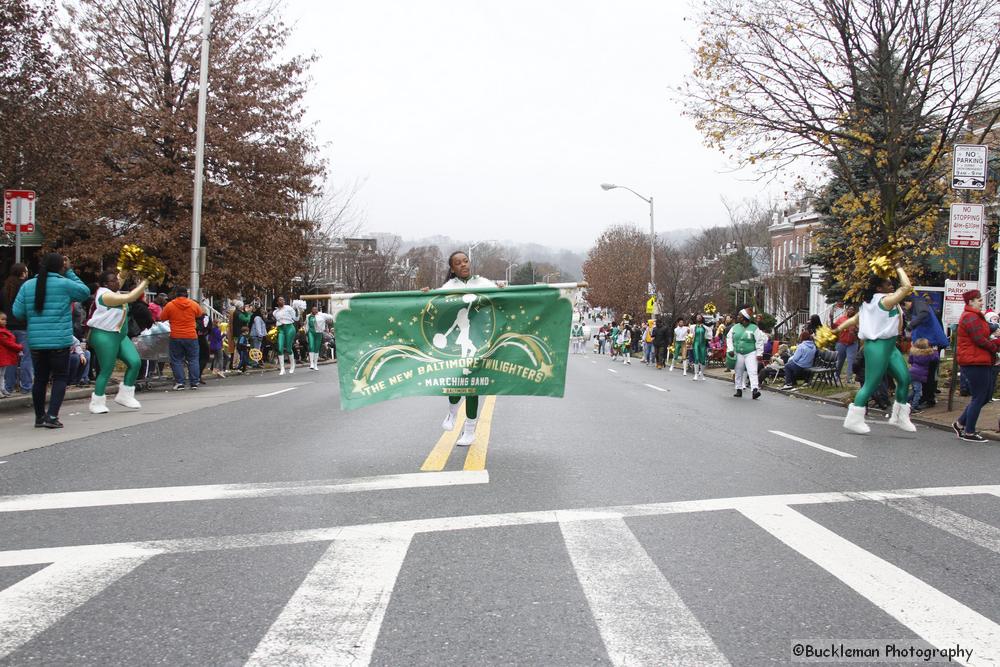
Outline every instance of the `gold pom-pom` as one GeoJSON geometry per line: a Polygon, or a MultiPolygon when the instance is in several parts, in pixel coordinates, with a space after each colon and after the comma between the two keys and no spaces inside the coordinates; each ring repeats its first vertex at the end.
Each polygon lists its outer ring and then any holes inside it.
{"type": "Polygon", "coordinates": [[[883,254],[880,254],[869,261],[869,269],[876,275],[883,278],[891,278],[894,272],[892,262],[888,256],[883,254]]]}
{"type": "Polygon", "coordinates": [[[271,343],[275,343],[278,335],[278,331],[277,327],[272,327],[267,333],[267,338],[271,343]]]}
{"type": "Polygon", "coordinates": [[[712,302],[707,302],[704,307],[704,313],[711,315],[714,315],[717,311],[716,305],[712,302]]]}
{"type": "Polygon", "coordinates": [[[814,336],[814,339],[817,347],[828,349],[832,349],[835,345],[837,340],[837,335],[827,326],[823,325],[818,328],[814,336]]]}
{"type": "Polygon", "coordinates": [[[156,257],[144,256],[134,270],[151,284],[158,284],[162,282],[166,275],[166,267],[162,261],[156,257]]]}
{"type": "Polygon", "coordinates": [[[142,261],[145,255],[144,251],[138,246],[134,244],[127,244],[122,247],[120,252],[117,265],[117,269],[122,272],[133,271],[142,261]]]}
{"type": "Polygon", "coordinates": [[[694,340],[693,334],[688,334],[683,342],[687,345],[689,345],[693,344],[693,340],[694,340]]]}

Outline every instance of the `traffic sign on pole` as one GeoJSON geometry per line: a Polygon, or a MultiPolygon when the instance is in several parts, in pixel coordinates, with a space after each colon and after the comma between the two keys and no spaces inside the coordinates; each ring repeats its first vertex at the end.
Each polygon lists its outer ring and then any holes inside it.
{"type": "Polygon", "coordinates": [[[28,190],[4,190],[4,232],[13,232],[32,233],[34,229],[35,211],[35,192],[28,190]]]}
{"type": "Polygon", "coordinates": [[[953,189],[961,189],[984,190],[987,177],[988,145],[971,145],[955,144],[953,152],[953,162],[952,185],[953,189]]]}
{"type": "Polygon", "coordinates": [[[949,238],[948,245],[952,247],[978,248],[982,245],[985,216],[985,206],[980,204],[952,203],[950,210],[949,238]]]}

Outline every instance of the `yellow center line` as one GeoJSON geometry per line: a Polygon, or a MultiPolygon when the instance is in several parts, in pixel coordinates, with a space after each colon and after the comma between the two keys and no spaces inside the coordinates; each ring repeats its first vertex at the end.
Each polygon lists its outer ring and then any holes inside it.
{"type": "Polygon", "coordinates": [[[487,397],[478,421],[475,440],[470,447],[464,463],[464,470],[485,470],[487,450],[491,431],[491,426],[496,398],[495,394],[487,397]]]}
{"type": "Polygon", "coordinates": [[[465,421],[464,408],[456,418],[455,427],[450,431],[445,432],[440,438],[420,468],[421,471],[441,471],[447,463],[451,453],[460,434],[465,421]]]}

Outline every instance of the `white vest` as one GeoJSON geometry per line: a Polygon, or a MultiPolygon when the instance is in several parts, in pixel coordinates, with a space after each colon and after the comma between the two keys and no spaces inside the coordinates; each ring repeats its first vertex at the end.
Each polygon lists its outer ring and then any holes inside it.
{"type": "Polygon", "coordinates": [[[496,283],[488,279],[478,276],[471,276],[466,282],[457,277],[452,278],[442,285],[440,289],[459,289],[468,288],[497,287],[496,283]]]}
{"type": "Polygon", "coordinates": [[[898,304],[889,311],[885,311],[880,304],[881,300],[890,295],[878,293],[868,302],[860,305],[858,337],[863,340],[874,340],[896,338],[899,334],[900,308],[898,304]]]}
{"type": "Polygon", "coordinates": [[[102,295],[115,292],[105,287],[99,287],[95,296],[95,308],[93,313],[87,323],[88,327],[95,329],[112,332],[119,332],[123,330],[127,317],[127,304],[113,307],[107,307],[101,303],[102,295]]]}

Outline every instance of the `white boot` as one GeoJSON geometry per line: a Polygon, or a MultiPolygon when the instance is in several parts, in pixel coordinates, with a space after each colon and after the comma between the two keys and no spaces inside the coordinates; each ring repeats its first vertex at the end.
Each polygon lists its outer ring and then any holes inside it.
{"type": "Polygon", "coordinates": [[[289,374],[293,374],[295,370],[296,366],[296,362],[294,354],[293,354],[291,355],[290,356],[290,365],[289,374]]]}
{"type": "Polygon", "coordinates": [[[918,429],[912,423],[909,417],[911,409],[910,404],[894,402],[891,415],[888,421],[888,423],[898,427],[902,430],[909,432],[914,432],[918,429]]]}
{"type": "Polygon", "coordinates": [[[442,423],[442,429],[445,431],[450,431],[454,428],[458,412],[461,402],[453,404],[449,404],[449,411],[442,423]]]}
{"type": "Polygon", "coordinates": [[[99,396],[92,393],[92,395],[89,407],[89,411],[93,414],[101,414],[108,413],[109,411],[106,405],[106,395],[99,396]]]}
{"type": "Polygon", "coordinates": [[[135,386],[128,386],[121,384],[119,387],[116,395],[114,401],[115,402],[125,407],[133,409],[137,409],[141,408],[141,404],[135,399],[135,386]]]}
{"type": "Polygon", "coordinates": [[[687,376],[688,366],[688,361],[686,358],[683,362],[683,376],[687,376]]]}
{"type": "Polygon", "coordinates": [[[283,355],[279,355],[278,359],[279,363],[279,370],[280,368],[279,376],[285,375],[286,371],[285,370],[285,361],[283,355]]]}
{"type": "Polygon", "coordinates": [[[318,357],[319,357],[318,353],[310,353],[310,368],[313,370],[318,370],[318,357]]]}
{"type": "Polygon", "coordinates": [[[457,446],[468,446],[472,444],[475,439],[475,435],[478,419],[467,419],[465,423],[461,434],[456,443],[457,446]]]}
{"type": "Polygon", "coordinates": [[[870,432],[870,428],[865,422],[865,408],[862,406],[857,406],[852,403],[848,407],[848,412],[843,423],[843,427],[850,431],[861,434],[866,434],[870,432]]]}

